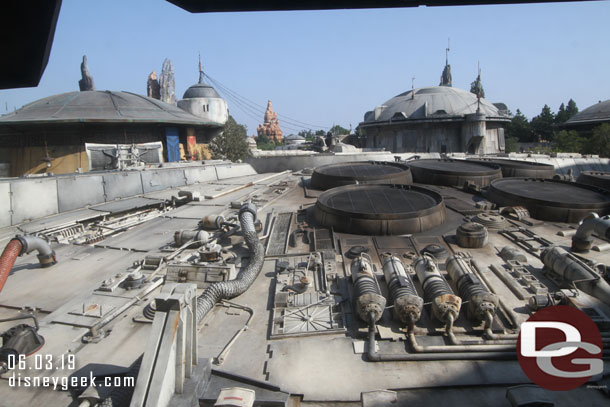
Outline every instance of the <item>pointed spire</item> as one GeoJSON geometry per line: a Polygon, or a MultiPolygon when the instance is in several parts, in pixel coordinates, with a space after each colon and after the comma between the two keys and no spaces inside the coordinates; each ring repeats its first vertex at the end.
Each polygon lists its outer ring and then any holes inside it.
{"type": "Polygon", "coordinates": [[[412,77],[412,88],[411,95],[412,95],[411,99],[414,99],[414,94],[415,96],[414,89],[414,85],[415,77],[412,77]]]}
{"type": "Polygon", "coordinates": [[[474,82],[471,83],[471,87],[470,92],[476,95],[479,100],[485,97],[485,95],[482,83],[481,76],[481,72],[480,63],[478,63],[478,75],[474,82]]]}
{"type": "Polygon", "coordinates": [[[451,87],[452,85],[451,67],[448,61],[448,54],[450,50],[449,38],[448,40],[448,45],[446,49],[446,64],[444,68],[443,72],[441,76],[441,80],[439,86],[446,86],[451,87]]]}
{"type": "Polygon", "coordinates": [[[199,53],[199,82],[200,84],[204,83],[204,74],[201,61],[201,56],[199,53]]]}

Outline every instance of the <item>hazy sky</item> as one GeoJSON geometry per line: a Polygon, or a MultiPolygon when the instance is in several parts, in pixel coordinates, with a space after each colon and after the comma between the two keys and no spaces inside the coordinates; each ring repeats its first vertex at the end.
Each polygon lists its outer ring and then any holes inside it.
{"type": "MultiPolygon", "coordinates": [[[[444,64],[448,36],[451,41],[449,58],[455,87],[469,89],[477,73],[477,60],[480,64],[487,100],[506,103],[514,113],[518,107],[528,118],[538,114],[546,102],[555,112],[561,103],[573,98],[581,110],[596,102],[610,98],[610,1],[464,7],[428,7],[396,9],[192,14],[162,0],[64,0],[48,65],[38,87],[0,91],[0,113],[53,94],[77,90],[82,56],[86,54],[98,90],[123,90],[145,94],[147,76],[154,68],[159,74],[164,57],[170,58],[174,65],[177,97],[198,80],[197,56],[200,51],[206,73],[233,91],[260,106],[260,113],[242,111],[239,105],[228,98],[230,113],[253,134],[268,100],[272,101],[277,112],[300,122],[329,127],[335,124],[356,127],[367,111],[410,88],[412,76],[416,87],[437,86],[444,64]]],[[[280,116],[280,125],[286,134],[300,130],[294,123],[290,127],[280,116]]]]}

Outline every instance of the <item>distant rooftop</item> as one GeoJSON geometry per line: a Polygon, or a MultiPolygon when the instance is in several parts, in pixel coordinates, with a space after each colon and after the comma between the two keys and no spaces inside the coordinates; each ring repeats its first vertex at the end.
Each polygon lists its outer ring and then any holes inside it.
{"type": "Polygon", "coordinates": [[[107,91],[76,91],[51,96],[38,100],[26,105],[14,112],[0,117],[0,126],[5,125],[93,122],[116,123],[165,123],[191,125],[210,125],[215,124],[203,121],[199,118],[175,106],[167,104],[155,99],[129,92],[107,91]]]}
{"type": "MultiPolygon", "coordinates": [[[[365,123],[391,121],[397,120],[434,119],[454,118],[476,113],[479,105],[476,95],[465,90],[446,86],[434,86],[414,89],[400,94],[392,98],[381,105],[381,111],[375,121],[373,112],[368,112],[365,116],[365,123]]],[[[485,99],[480,98],[480,112],[486,115],[488,119],[493,118],[504,120],[510,119],[507,113],[485,99]]]]}
{"type": "Polygon", "coordinates": [[[576,114],[563,124],[566,126],[577,125],[596,124],[600,124],[606,122],[610,122],[610,99],[605,101],[601,101],[591,106],[576,114]]]}

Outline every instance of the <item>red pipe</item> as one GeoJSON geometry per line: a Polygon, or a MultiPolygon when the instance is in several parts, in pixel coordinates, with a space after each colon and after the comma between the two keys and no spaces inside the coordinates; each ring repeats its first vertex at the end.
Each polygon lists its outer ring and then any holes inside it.
{"type": "Polygon", "coordinates": [[[2,291],[6,281],[14,264],[16,259],[23,249],[23,245],[20,240],[16,239],[12,239],[7,245],[4,250],[0,258],[0,291],[2,291]]]}

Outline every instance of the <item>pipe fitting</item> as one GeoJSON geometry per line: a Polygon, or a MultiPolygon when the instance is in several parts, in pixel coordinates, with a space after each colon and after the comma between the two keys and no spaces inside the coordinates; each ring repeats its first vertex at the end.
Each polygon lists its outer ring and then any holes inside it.
{"type": "Polygon", "coordinates": [[[197,242],[205,243],[209,240],[210,236],[208,232],[203,230],[179,230],[174,233],[174,239],[176,246],[180,246],[190,241],[197,242]]]}
{"type": "Polygon", "coordinates": [[[253,216],[253,221],[256,221],[257,217],[257,209],[255,205],[250,202],[246,202],[246,203],[242,205],[239,211],[239,215],[241,216],[244,212],[250,212],[253,216]]]}
{"type": "Polygon", "coordinates": [[[57,263],[56,254],[51,248],[48,242],[40,237],[27,235],[18,235],[14,238],[21,241],[22,249],[19,255],[27,254],[35,250],[38,250],[38,259],[42,268],[50,267],[57,263]]]}
{"type": "Polygon", "coordinates": [[[581,221],[575,235],[572,238],[572,250],[578,252],[586,252],[590,250],[593,243],[593,239],[592,235],[595,234],[608,240],[610,240],[610,216],[605,216],[600,218],[596,213],[592,213],[581,221]]]}

